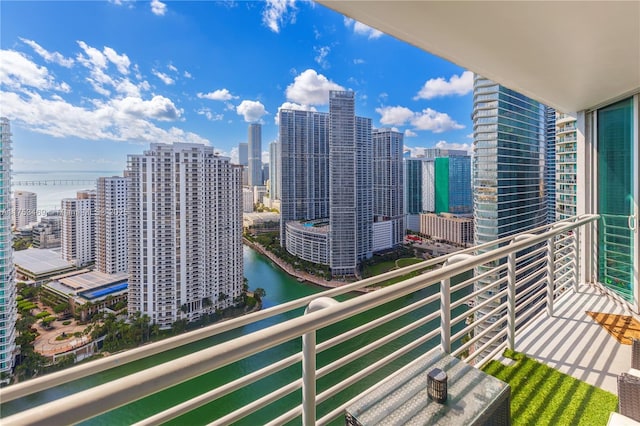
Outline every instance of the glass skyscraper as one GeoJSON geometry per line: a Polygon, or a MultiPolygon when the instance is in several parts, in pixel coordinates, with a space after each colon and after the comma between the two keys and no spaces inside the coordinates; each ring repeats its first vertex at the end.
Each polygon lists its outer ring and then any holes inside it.
{"type": "Polygon", "coordinates": [[[257,123],[253,123],[249,125],[248,132],[248,164],[249,186],[259,186],[264,184],[262,176],[262,129],[261,124],[257,123]]]}
{"type": "MultiPolygon", "coordinates": [[[[475,236],[475,245],[486,243],[543,225],[547,218],[547,201],[545,191],[545,169],[546,111],[544,105],[487,79],[476,75],[474,79],[474,105],[473,114],[474,136],[474,166],[473,185],[475,236]]],[[[500,305],[501,300],[495,300],[476,312],[476,334],[489,327],[499,313],[490,313],[500,305]]],[[[492,285],[502,276],[486,276],[476,282],[476,291],[492,285]]],[[[475,303],[480,304],[491,298],[498,289],[491,289],[478,295],[475,303]]],[[[495,336],[500,329],[494,329],[481,339],[483,343],[495,336]]],[[[480,274],[486,271],[487,267],[478,267],[475,273],[480,274]]],[[[516,303],[528,303],[525,297],[516,303]]]]}
{"type": "Polygon", "coordinates": [[[547,199],[547,223],[552,223],[556,221],[556,112],[554,108],[546,107],[545,111],[546,115],[546,133],[545,137],[546,141],[545,148],[545,187],[547,199]]]}
{"type": "Polygon", "coordinates": [[[0,375],[0,381],[6,381],[11,373],[14,363],[15,341],[15,325],[17,316],[15,274],[12,251],[11,216],[11,138],[10,123],[7,118],[0,117],[0,375]]]}

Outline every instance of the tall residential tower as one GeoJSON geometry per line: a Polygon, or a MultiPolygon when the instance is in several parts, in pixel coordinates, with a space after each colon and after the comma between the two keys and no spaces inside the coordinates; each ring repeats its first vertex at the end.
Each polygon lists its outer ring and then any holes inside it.
{"type": "Polygon", "coordinates": [[[96,241],[96,269],[101,272],[109,274],[128,271],[127,234],[127,213],[126,215],[128,184],[127,178],[115,176],[113,177],[100,177],[97,181],[96,211],[95,216],[96,231],[95,235],[96,241]]]}
{"type": "Polygon", "coordinates": [[[61,200],[61,213],[62,217],[61,226],[61,235],[62,257],[64,260],[73,261],[79,266],[95,262],[95,209],[96,191],[90,190],[85,191],[77,191],[77,198],[69,198],[61,200]]]}
{"type": "Polygon", "coordinates": [[[128,161],[129,192],[128,197],[129,313],[140,312],[149,316],[152,322],[167,329],[178,319],[195,320],[218,309],[229,307],[241,293],[243,281],[241,168],[231,164],[229,158],[217,156],[213,148],[197,144],[154,144],[141,155],[130,155],[128,161]]]}
{"type": "Polygon", "coordinates": [[[262,172],[262,131],[261,124],[257,123],[251,123],[248,128],[248,166],[249,186],[258,186],[263,185],[262,172]]]}
{"type": "Polygon", "coordinates": [[[16,229],[22,228],[34,222],[37,222],[37,193],[26,191],[14,191],[13,209],[14,227],[16,229]]]}
{"type": "Polygon", "coordinates": [[[0,375],[0,381],[5,381],[11,373],[14,363],[15,341],[16,335],[15,326],[17,318],[16,292],[15,281],[15,272],[13,260],[11,225],[12,216],[11,211],[11,136],[10,123],[7,118],[0,117],[0,375]]]}

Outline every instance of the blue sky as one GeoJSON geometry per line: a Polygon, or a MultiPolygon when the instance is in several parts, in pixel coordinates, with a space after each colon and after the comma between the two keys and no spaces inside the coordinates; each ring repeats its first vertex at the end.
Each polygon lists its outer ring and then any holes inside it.
{"type": "Polygon", "coordinates": [[[196,142],[209,144],[233,159],[237,158],[237,144],[246,141],[248,122],[262,122],[264,160],[268,160],[268,144],[278,138],[277,113],[280,107],[326,111],[329,89],[347,89],[356,91],[356,114],[372,118],[374,127],[394,127],[405,134],[405,145],[412,148],[438,146],[468,149],[471,143],[472,73],[312,2],[290,0],[195,2],[125,1],[4,1],[0,1],[0,115],[12,119],[14,171],[58,170],[124,170],[127,154],[142,152],[152,142],[196,142]]]}

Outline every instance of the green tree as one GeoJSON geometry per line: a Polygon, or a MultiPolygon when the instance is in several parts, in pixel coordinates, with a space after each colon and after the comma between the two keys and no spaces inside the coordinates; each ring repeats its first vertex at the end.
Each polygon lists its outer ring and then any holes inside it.
{"type": "Polygon", "coordinates": [[[259,287],[255,289],[253,293],[255,299],[259,302],[261,302],[264,297],[266,297],[266,290],[262,288],[259,287]]]}

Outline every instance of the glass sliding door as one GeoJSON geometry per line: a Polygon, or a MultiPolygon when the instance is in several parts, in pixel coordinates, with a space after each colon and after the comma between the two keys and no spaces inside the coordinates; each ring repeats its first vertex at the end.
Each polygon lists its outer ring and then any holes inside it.
{"type": "Polygon", "coordinates": [[[600,282],[633,304],[637,299],[636,290],[638,260],[635,246],[637,237],[636,200],[638,188],[637,159],[637,146],[634,147],[634,138],[637,144],[637,111],[634,111],[634,98],[630,98],[608,106],[597,111],[598,212],[601,216],[599,227],[599,246],[598,265],[600,282]]]}

